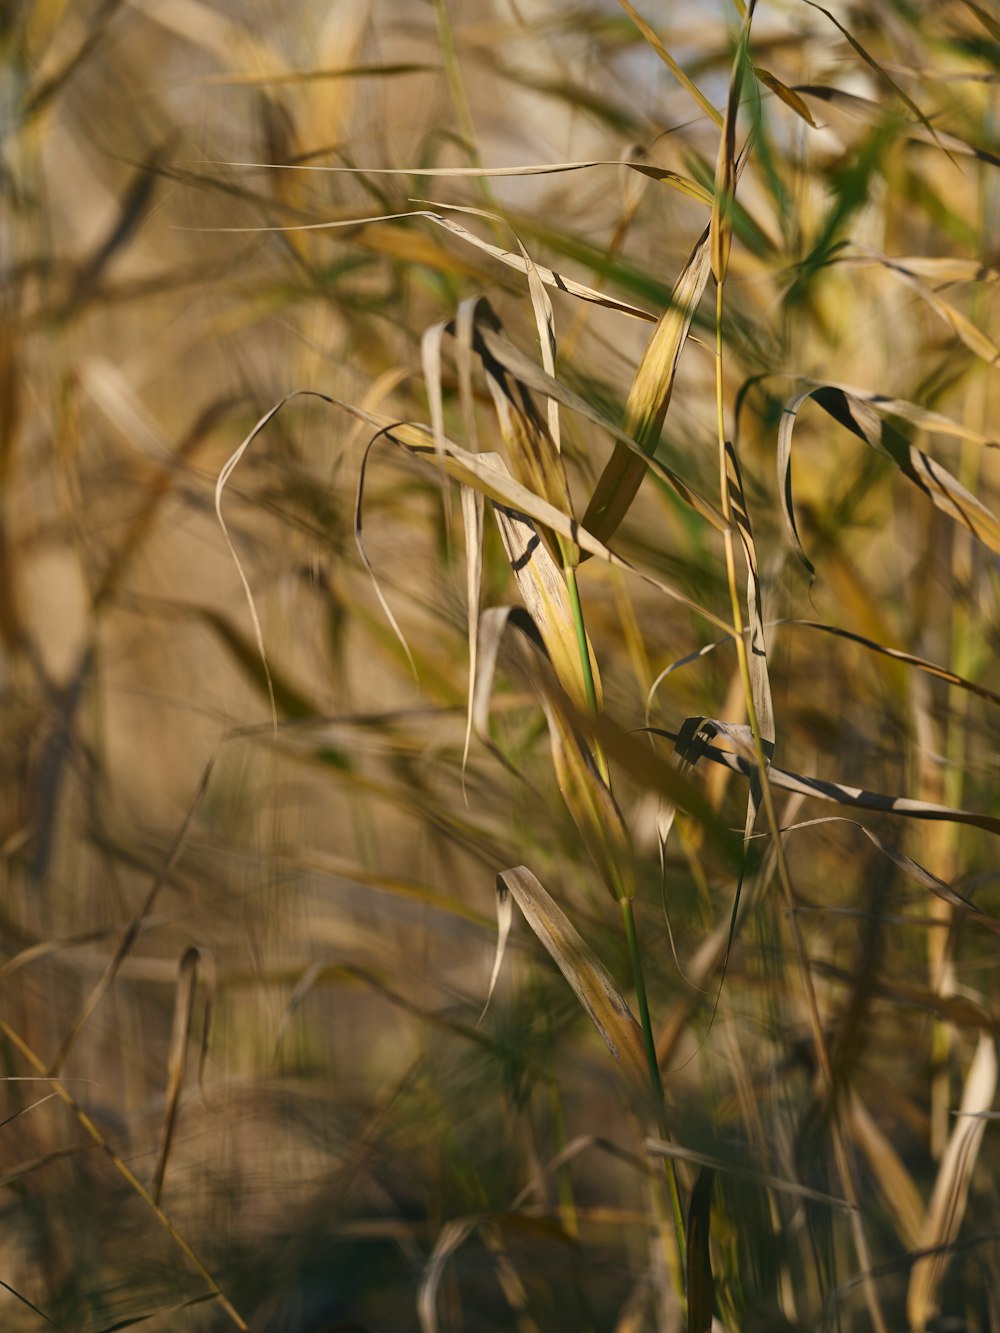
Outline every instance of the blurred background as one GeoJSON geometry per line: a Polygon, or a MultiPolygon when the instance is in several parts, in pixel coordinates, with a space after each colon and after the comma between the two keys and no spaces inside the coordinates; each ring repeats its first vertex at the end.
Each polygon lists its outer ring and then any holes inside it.
{"type": "MultiPolygon", "coordinates": [[[[491,1007],[482,1018],[496,943],[495,874],[523,862],[540,878],[628,996],[631,982],[622,928],[560,799],[538,702],[503,658],[494,687],[492,736],[507,765],[475,737],[463,772],[469,661],[459,499],[429,466],[381,440],[364,474],[363,545],[415,664],[387,619],[354,540],[360,464],[373,429],[319,398],[293,398],[252,441],[220,501],[254,599],[276,712],[244,587],[215,512],[219,470],[284,395],[308,389],[399,421],[429,421],[420,338],[471,295],[488,294],[514,343],[539,358],[526,276],[428,220],[398,218],[432,200],[487,211],[457,219],[487,244],[517,251],[658,318],[709,216],[704,198],[617,164],[646,162],[711,192],[720,127],[656,52],[658,39],[714,109],[724,110],[740,17],[736,8],[517,0],[337,0],[292,6],[179,0],[12,0],[0,11],[0,839],[4,1109],[0,1119],[0,1322],[10,1330],[225,1329],[279,1333],[680,1328],[644,1140],[650,1120],[543,946],[518,919],[491,1007]],[[599,162],[565,173],[486,178],[420,175],[433,168],[599,162]]],[[[997,818],[997,553],[876,450],[808,403],[795,430],[794,504],[812,580],[784,532],[775,455],[779,421],[800,375],[854,386],[948,417],[951,433],[897,412],[895,428],[997,512],[997,300],[996,15],[968,1],[817,5],[760,4],[738,141],[754,138],[739,192],[723,329],[726,413],[738,436],[768,620],[816,620],[941,665],[938,675],[799,624],[767,631],[781,768],[997,818]]],[[[985,914],[998,911],[994,830],[859,814],[896,859],[846,821],[789,833],[787,853],[889,1328],[911,1326],[916,1250],[936,1247],[943,1260],[921,1327],[1000,1329],[992,1059],[997,954],[992,926],[929,890],[909,856],[985,914]],[[982,1136],[947,1165],[964,1088],[982,1136]],[[936,1187],[952,1223],[927,1221],[936,1187]]],[[[615,786],[636,850],[640,936],[676,1143],[719,1162],[712,1233],[718,1325],[733,1330],[871,1328],[848,1213],[760,1180],[761,1175],[840,1197],[787,914],[772,873],[758,858],[720,996],[735,876],[696,821],[680,818],[660,859],[657,793],[626,765],[615,786]]],[[[698,613],[593,560],[579,578],[608,713],[626,731],[645,726],[649,690],[662,671],[720,636],[698,613]]],[[[731,617],[721,537],[651,477],[611,545],[718,616],[731,617]]],[[[652,326],[554,291],[558,378],[617,424],[652,326]]],[[[713,282],[684,352],[657,457],[705,495],[718,497],[713,282]]],[[[661,681],[647,716],[674,733],[690,715],[746,721],[735,655],[727,643],[661,681]]],[[[575,513],[582,514],[612,445],[597,426],[564,411],[563,451],[575,513]]],[[[444,355],[445,426],[468,449],[502,448],[489,396],[477,380],[474,441],[459,403],[456,363],[444,355]]],[[[482,606],[519,600],[507,557],[487,513],[482,606]]],[[[726,824],[743,829],[746,783],[705,764],[695,777],[726,824]]],[[[778,794],[783,825],[843,812],[778,794]]]]}

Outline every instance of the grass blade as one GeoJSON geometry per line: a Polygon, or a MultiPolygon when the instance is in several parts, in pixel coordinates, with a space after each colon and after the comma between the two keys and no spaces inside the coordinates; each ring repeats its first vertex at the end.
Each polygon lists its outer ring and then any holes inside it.
{"type": "Polygon", "coordinates": [[[531,871],[521,866],[501,872],[497,879],[497,893],[512,895],[532,929],[562,973],[628,1079],[645,1092],[648,1078],[642,1033],[624,998],[603,965],[531,871]]]}

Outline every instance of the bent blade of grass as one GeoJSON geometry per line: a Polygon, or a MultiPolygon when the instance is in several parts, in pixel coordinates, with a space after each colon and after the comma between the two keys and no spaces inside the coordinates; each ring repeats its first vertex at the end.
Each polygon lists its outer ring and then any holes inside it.
{"type": "MultiPolygon", "coordinates": [[[[493,511],[504,547],[524,604],[541,637],[550,661],[562,687],[579,706],[587,706],[587,693],[580,653],[565,580],[559,568],[540,539],[534,524],[516,511],[494,503],[493,511]]],[[[597,702],[602,699],[600,676],[592,646],[587,642],[597,702]]],[[[493,455],[499,468],[503,468],[502,460],[493,455]]]]}
{"type": "MultiPolygon", "coordinates": [[[[538,367],[505,337],[484,326],[480,334],[491,355],[531,388],[547,395],[605,431],[622,447],[626,463],[630,454],[635,465],[634,489],[629,494],[622,515],[627,509],[646,471],[651,471],[685,503],[720,532],[725,526],[725,520],[718,509],[672,470],[651,456],[657,441],[652,438],[648,447],[623,428],[616,427],[588,403],[538,367]]],[[[621,484],[626,492],[633,478],[629,477],[622,484],[618,480],[614,455],[606,468],[607,482],[603,476],[598,485],[598,491],[621,484]]],[[[651,373],[649,384],[651,391],[657,382],[651,373]]],[[[585,519],[583,525],[593,532],[592,524],[585,519]]],[[[611,497],[617,511],[618,499],[611,497]]],[[[592,499],[587,514],[595,507],[592,499]]]]}
{"type": "Polygon", "coordinates": [[[971,351],[989,365],[996,365],[1000,360],[1000,348],[964,314],[934,290],[928,289],[917,277],[926,276],[940,282],[963,281],[995,282],[1000,275],[997,270],[973,261],[941,259],[893,258],[870,247],[857,247],[862,253],[832,257],[830,262],[854,266],[877,265],[901,281],[933,310],[971,351]]]}
{"type": "MultiPolygon", "coordinates": [[[[557,348],[554,311],[537,267],[520,239],[515,235],[519,250],[526,264],[530,298],[538,333],[543,368],[548,375],[555,379],[555,360],[557,348]]],[[[551,396],[547,396],[547,422],[550,435],[557,451],[561,451],[561,439],[558,401],[551,396]]]]}
{"type": "Polygon", "coordinates": [[[710,269],[709,234],[707,229],[698,240],[673,289],[669,306],[658,322],[634,378],[625,407],[622,429],[627,441],[617,438],[613,453],[598,482],[583,519],[584,526],[603,541],[607,541],[615,532],[631,506],[649,466],[648,460],[656,450],[671,397],[681,353],[689,333],[693,318],[706,286],[710,269]]]}
{"type": "Polygon", "coordinates": [[[537,634],[537,629],[529,614],[521,607],[504,606],[489,608],[482,614],[480,628],[480,649],[473,704],[473,724],[476,735],[508,772],[530,787],[524,777],[493,740],[490,724],[492,692],[499,652],[508,624],[516,624],[527,636],[537,634]]]}
{"type": "Polygon", "coordinates": [[[808,5],[823,14],[841,33],[852,48],[871,71],[894,92],[928,134],[931,141],[940,147],[944,147],[931,122],[918,106],[896,82],[882,65],[878,62],[837,18],[832,12],[813,0],[804,0],[808,5]]]}
{"type": "Polygon", "coordinates": [[[859,829],[877,849],[884,856],[910,878],[951,906],[994,933],[1000,934],[1000,921],[957,892],[952,886],[886,840],[866,825],[845,816],[825,816],[784,826],[781,831],[785,834],[809,827],[833,823],[843,823],[859,829]]]}
{"type": "Polygon", "coordinates": [[[994,166],[1000,166],[1000,155],[973,145],[953,134],[929,129],[920,122],[906,122],[901,125],[895,120],[887,120],[885,109],[878,103],[858,95],[825,85],[796,85],[793,90],[805,98],[812,98],[833,109],[849,120],[879,129],[888,129],[908,139],[936,147],[946,152],[969,156],[994,166]]]}
{"type": "Polygon", "coordinates": [[[417,1297],[417,1312],[422,1333],[441,1333],[437,1315],[437,1294],[448,1260],[474,1231],[482,1219],[475,1216],[446,1223],[439,1234],[424,1270],[417,1297]]]}
{"type": "MultiPolygon", "coordinates": [[[[287,401],[297,396],[315,397],[374,427],[381,434],[411,455],[439,467],[456,480],[470,486],[503,507],[515,510],[607,564],[630,574],[701,616],[709,623],[731,635],[733,630],[725,620],[663,579],[641,570],[614,552],[574,520],[489,461],[489,455],[474,454],[446,439],[443,458],[434,444],[433,433],[422,424],[385,417],[331,395],[314,390],[295,390],[267,413],[253,432],[254,437],[287,401]]],[[[713,510],[704,501],[708,515],[713,510]]],[[[717,527],[721,518],[712,520],[717,527]]]]}
{"type": "MultiPolygon", "coordinates": [[[[871,638],[841,627],[806,619],[784,618],[764,622],[766,628],[790,627],[810,629],[853,642],[864,648],[983,698],[993,703],[1000,704],[1000,693],[919,656],[889,647],[871,638]]],[[[647,727],[651,721],[653,703],[658,686],[670,675],[715,651],[719,647],[732,643],[731,636],[707,643],[700,648],[669,664],[658,673],[647,693],[645,720],[647,727]]]]}
{"type": "Polygon", "coordinates": [[[495,990],[502,966],[513,920],[513,901],[510,894],[506,892],[501,893],[498,888],[496,895],[497,935],[495,954],[486,999],[479,1020],[481,1024],[486,1013],[495,990]]]}
{"type": "Polygon", "coordinates": [[[903,475],[927,495],[936,507],[967,529],[993,551],[1000,554],[1000,520],[942,466],[907,441],[898,430],[878,415],[882,411],[898,415],[924,428],[969,439],[978,444],[996,447],[994,440],[908,402],[836,384],[813,385],[785,405],[779,427],[777,457],[779,491],[786,532],[800,560],[811,576],[816,571],[803,550],[795,521],[791,471],[791,445],[797,414],[805,402],[812,398],[839,423],[878,452],[891,459],[903,475]]]}
{"type": "MultiPolygon", "coordinates": [[[[494,406],[501,435],[506,446],[514,475],[527,487],[564,514],[573,515],[568,482],[563,460],[545,422],[539,413],[529,388],[518,375],[493,357],[485,340],[475,336],[481,325],[497,334],[503,334],[500,322],[489,303],[484,301],[477,306],[474,333],[474,348],[479,357],[494,406]]],[[[542,531],[564,568],[575,566],[580,558],[575,541],[542,531]]]]}
{"type": "Polygon", "coordinates": [[[966,1209],[970,1182],[986,1127],[986,1120],[979,1113],[990,1110],[996,1093],[998,1074],[996,1039],[993,1034],[982,1032],[965,1081],[960,1110],[940,1167],[920,1235],[920,1249],[935,1251],[920,1257],[912,1269],[907,1295],[907,1316],[915,1333],[923,1333],[938,1308],[938,1295],[966,1209]]]}
{"type": "MultiPolygon", "coordinates": [[[[364,488],[367,466],[371,452],[377,442],[386,435],[387,428],[382,428],[370,439],[363,453],[358,479],[355,506],[354,531],[355,543],[362,562],[371,579],[379,603],[397,639],[404,651],[414,679],[418,679],[416,664],[408,642],[383,592],[376,573],[367,552],[363,537],[363,523],[362,519],[364,488]]],[[[435,440],[435,451],[439,448],[435,440]]]]}
{"type": "Polygon", "coordinates": [[[267,681],[273,727],[277,729],[277,709],[262,631],[251,587],[230,534],[222,512],[222,498],[225,487],[236,468],[253,442],[259,434],[288,401],[297,396],[297,391],[286,396],[271,408],[244,439],[220,470],[214,490],[215,512],[225,541],[241,582],[249,610],[255,638],[267,681]]]}
{"type": "MultiPolygon", "coordinates": [[[[770,785],[825,801],[921,820],[951,822],[968,825],[1000,836],[1000,817],[903,797],[893,796],[783,770],[772,765],[769,771],[770,785]]],[[[747,777],[750,770],[750,761],[742,755],[732,753],[702,742],[699,746],[697,757],[705,757],[747,777]]],[[[679,734],[653,727],[652,732],[676,741],[684,739],[679,734]]],[[[733,729],[727,724],[713,720],[713,726],[724,735],[733,729]]],[[[705,719],[688,719],[689,723],[700,722],[705,719]]]]}
{"type": "Polygon", "coordinates": [[[847,1200],[780,1177],[675,1143],[649,1137],[645,1142],[645,1150],[649,1155],[683,1161],[756,1184],[765,1189],[772,1189],[796,1198],[824,1204],[832,1208],[847,1212],[853,1209],[847,1200]]]}
{"type": "MultiPolygon", "coordinates": [[[[663,760],[645,743],[606,716],[592,716],[578,709],[572,716],[572,721],[584,736],[601,745],[609,759],[615,760],[636,783],[665,797],[700,824],[715,850],[730,867],[737,869],[743,864],[742,840],[721,819],[698,785],[689,779],[674,763],[663,760]]],[[[650,729],[655,733],[676,739],[672,734],[650,729]]]]}
{"type": "Polygon", "coordinates": [[[858,644],[868,650],[900,662],[921,672],[1000,705],[1000,694],[978,683],[930,661],[898,649],[891,648],[865,636],[843,628],[805,619],[784,619],[766,622],[771,627],[784,626],[803,627],[841,638],[858,644]]]}
{"type": "Polygon", "coordinates": [[[497,877],[497,893],[511,893],[534,932],[560,970],[599,1032],[627,1079],[645,1093],[648,1089],[648,1072],[642,1033],[625,999],[604,967],[533,873],[523,865],[501,872],[497,877]]]}

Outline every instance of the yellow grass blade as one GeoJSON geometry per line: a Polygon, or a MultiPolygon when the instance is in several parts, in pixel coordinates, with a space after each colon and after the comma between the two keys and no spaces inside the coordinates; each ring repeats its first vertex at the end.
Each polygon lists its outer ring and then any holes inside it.
{"type": "Polygon", "coordinates": [[[847,1116],[849,1132],[865,1155],[903,1244],[911,1251],[919,1248],[924,1209],[918,1190],[890,1140],[880,1129],[856,1093],[851,1093],[847,1116]]]}
{"type": "Polygon", "coordinates": [[[624,411],[623,430],[638,445],[641,455],[619,440],[598,482],[583,520],[584,526],[602,541],[607,541],[617,529],[632,503],[648,468],[643,455],[650,456],[655,452],[669,405],[681,353],[709,276],[709,234],[707,230],[699,239],[673,289],[670,306],[658,322],[633,381],[624,411]]]}
{"type": "Polygon", "coordinates": [[[797,92],[780,81],[775,75],[759,66],[755,66],[755,73],[758,79],[782,101],[813,128],[818,128],[806,102],[797,92]]]}
{"type": "MultiPolygon", "coordinates": [[[[516,511],[494,504],[493,509],[502,540],[524,604],[541,637],[560,685],[580,707],[586,707],[587,697],[579,648],[564,576],[540,539],[534,524],[516,511]]],[[[601,698],[600,677],[595,656],[591,647],[590,659],[598,702],[601,698]]],[[[502,460],[495,460],[502,469],[502,460]]]]}
{"type": "Polygon", "coordinates": [[[965,438],[979,445],[996,445],[992,439],[906,401],[837,384],[828,384],[810,387],[785,405],[779,429],[777,458],[779,491],[787,533],[800,560],[810,573],[815,572],[802,547],[796,526],[792,496],[791,455],[792,434],[799,410],[808,399],[814,398],[835,420],[879,452],[892,459],[903,475],[927,495],[932,503],[995,552],[1000,553],[1000,521],[946,469],[908,441],[878,414],[884,412],[900,416],[926,429],[965,438]]]}
{"type": "Polygon", "coordinates": [[[540,694],[548,725],[554,766],[560,792],[594,864],[615,901],[634,898],[635,884],[632,843],[622,814],[609,788],[597,770],[589,747],[560,704],[558,694],[543,682],[540,694]]]}
{"type": "Polygon", "coordinates": [[[714,123],[721,128],[723,121],[721,114],[694,83],[666,48],[652,27],[645,21],[628,0],[619,0],[619,2],[647,42],[695,102],[714,123]]]}
{"type": "Polygon", "coordinates": [[[627,1078],[645,1093],[648,1076],[642,1033],[623,996],[604,967],[533,873],[523,865],[500,873],[497,877],[497,895],[511,894],[534,932],[560,970],[600,1033],[627,1078]]]}
{"type": "Polygon", "coordinates": [[[907,1314],[913,1333],[923,1333],[938,1308],[938,1291],[951,1259],[950,1247],[957,1237],[965,1213],[969,1187],[986,1126],[982,1113],[992,1109],[998,1081],[996,1038],[992,1033],[982,1032],[966,1078],[960,1109],[940,1167],[920,1235],[920,1249],[936,1251],[918,1259],[911,1273],[907,1296],[907,1314]]]}

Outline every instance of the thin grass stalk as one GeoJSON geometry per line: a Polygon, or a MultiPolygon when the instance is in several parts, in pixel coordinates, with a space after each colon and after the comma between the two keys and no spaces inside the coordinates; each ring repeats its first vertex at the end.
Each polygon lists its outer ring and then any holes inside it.
{"type": "Polygon", "coordinates": [[[761,801],[775,853],[779,879],[806,1001],[814,1050],[828,1104],[835,1161],[844,1196],[851,1207],[851,1225],[856,1254],[861,1270],[865,1301],[876,1333],[889,1333],[872,1272],[873,1265],[860,1213],[858,1189],[842,1125],[831,1063],[805,945],[798,919],[794,893],[768,776],[768,768],[752,686],[735,565],[732,510],[727,473],[723,365],[723,336],[724,278],[717,283],[716,320],[716,393],[721,505],[726,522],[723,535],[727,575],[733,619],[733,632],[753,743],[754,755],[761,786],[761,801]]]}
{"type": "Polygon", "coordinates": [[[62,1081],[48,1072],[44,1063],[34,1051],[4,1020],[0,1018],[0,1032],[23,1057],[39,1077],[47,1080],[55,1093],[67,1107],[87,1134],[106,1154],[115,1168],[141,1200],[147,1205],[184,1255],[209,1288],[233,1324],[243,1333],[249,1333],[250,1327],[227,1298],[217,1281],[186,1239],[177,1229],[166,1213],[107,1140],[93,1121],[73,1097],[62,1081]]]}
{"type": "MultiPolygon", "coordinates": [[[[619,891],[617,895],[621,907],[649,1074],[650,1086],[658,1131],[662,1138],[670,1141],[666,1119],[665,1097],[659,1065],[631,899],[625,891],[619,891]]],[[[595,718],[598,714],[596,691],[575,568],[568,566],[564,569],[579,648],[588,709],[595,718]]],[[[674,1275],[676,1288],[683,1302],[686,1259],[685,1224],[675,1163],[670,1159],[663,1160],[671,1202],[678,1260],[674,1275]]],[[[601,776],[610,789],[610,775],[607,758],[602,745],[595,739],[594,756],[601,776]]]]}

